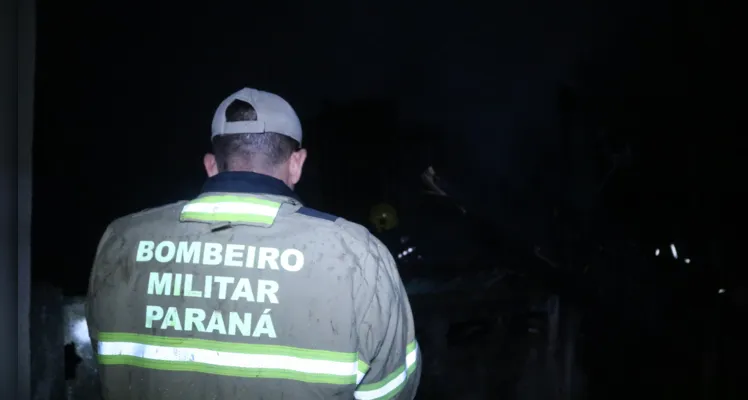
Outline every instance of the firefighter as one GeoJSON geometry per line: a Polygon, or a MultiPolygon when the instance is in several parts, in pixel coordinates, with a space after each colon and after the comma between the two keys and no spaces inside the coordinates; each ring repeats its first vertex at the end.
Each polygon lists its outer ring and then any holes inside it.
{"type": "Polygon", "coordinates": [[[306,155],[300,123],[292,107],[278,95],[245,87],[223,101],[215,113],[212,125],[213,152],[203,158],[208,178],[197,198],[143,211],[116,220],[109,225],[99,243],[90,279],[87,302],[87,320],[98,363],[104,400],[145,399],[203,400],[208,399],[413,399],[420,379],[421,356],[415,336],[411,307],[392,256],[382,243],[360,225],[304,206],[292,189],[301,176],[306,155]]]}

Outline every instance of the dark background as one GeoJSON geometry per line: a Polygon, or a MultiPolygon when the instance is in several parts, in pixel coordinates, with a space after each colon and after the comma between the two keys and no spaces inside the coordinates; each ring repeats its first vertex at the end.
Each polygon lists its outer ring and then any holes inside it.
{"type": "MultiPolygon", "coordinates": [[[[423,207],[418,175],[430,164],[449,185],[451,194],[469,210],[471,236],[527,250],[540,246],[571,275],[554,284],[570,288],[599,249],[608,247],[593,280],[584,282],[585,291],[608,299],[595,312],[610,315],[609,332],[627,324],[623,314],[639,314],[651,306],[669,310],[655,313],[656,327],[620,335],[635,344],[639,335],[688,338],[690,329],[712,313],[718,288],[744,288],[743,247],[744,158],[742,110],[745,78],[737,9],[694,1],[551,2],[547,1],[471,2],[332,1],[324,2],[217,2],[173,5],[99,2],[39,2],[34,151],[33,269],[35,281],[53,282],[71,295],[84,295],[95,247],[107,224],[119,216],[196,195],[204,179],[201,157],[209,148],[209,122],[222,98],[246,85],[285,96],[300,114],[310,155],[299,193],[312,206],[366,225],[370,206],[385,201],[399,208],[404,229],[431,233],[433,258],[455,256],[436,251],[450,246],[474,252],[473,239],[455,234],[444,205],[436,211],[423,207]],[[667,256],[671,242],[694,261],[686,266],[627,261],[627,245],[651,257],[657,247],[667,256]]],[[[684,351],[701,355],[702,346],[683,338],[684,351]]],[[[608,349],[623,342],[609,337],[608,349]]],[[[737,319],[737,307],[724,320],[737,319]]],[[[624,368],[638,369],[635,359],[624,368]]]]}

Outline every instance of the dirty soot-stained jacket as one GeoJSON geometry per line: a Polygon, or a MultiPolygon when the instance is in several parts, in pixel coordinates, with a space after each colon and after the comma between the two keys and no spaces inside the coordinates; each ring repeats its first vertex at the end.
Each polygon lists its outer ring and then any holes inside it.
{"type": "Polygon", "coordinates": [[[384,245],[360,225],[304,207],[291,190],[275,178],[247,172],[223,172],[209,179],[198,198],[148,210],[119,219],[109,225],[99,245],[89,284],[87,314],[90,336],[97,353],[104,400],[144,399],[215,400],[252,399],[413,399],[419,382],[421,361],[410,305],[393,258],[384,245]]]}

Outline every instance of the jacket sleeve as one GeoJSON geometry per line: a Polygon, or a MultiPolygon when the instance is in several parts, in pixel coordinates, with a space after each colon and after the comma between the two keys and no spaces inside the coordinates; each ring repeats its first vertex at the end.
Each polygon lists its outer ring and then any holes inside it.
{"type": "Polygon", "coordinates": [[[89,279],[85,309],[86,313],[86,320],[89,334],[95,355],[98,354],[98,326],[95,318],[96,296],[98,289],[100,279],[99,275],[101,271],[99,267],[101,255],[106,246],[107,246],[114,236],[111,224],[106,230],[99,242],[95,256],[89,279]]]}
{"type": "Polygon", "coordinates": [[[414,322],[410,305],[394,259],[387,249],[376,238],[372,237],[369,256],[362,272],[365,276],[359,289],[371,299],[362,303],[363,308],[358,316],[359,362],[359,383],[354,394],[354,399],[392,399],[413,400],[420,380],[421,357],[415,336],[414,322]]]}

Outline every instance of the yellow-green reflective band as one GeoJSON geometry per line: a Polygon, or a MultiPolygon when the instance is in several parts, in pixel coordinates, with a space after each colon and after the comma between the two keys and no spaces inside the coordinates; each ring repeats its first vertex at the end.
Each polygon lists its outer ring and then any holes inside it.
{"type": "Polygon", "coordinates": [[[379,382],[361,385],[357,389],[354,393],[354,398],[358,400],[382,400],[391,399],[400,392],[406,383],[409,376],[413,374],[417,365],[418,349],[417,342],[414,340],[406,346],[406,356],[405,363],[379,382]]]}
{"type": "Polygon", "coordinates": [[[280,203],[252,197],[247,197],[231,195],[217,195],[201,197],[190,202],[183,207],[180,217],[182,221],[189,220],[207,222],[224,222],[251,223],[267,225],[272,225],[280,207],[280,203]]]}
{"type": "Polygon", "coordinates": [[[358,360],[358,371],[365,374],[369,370],[370,366],[365,362],[361,360],[358,360]]]}
{"type": "Polygon", "coordinates": [[[358,364],[356,384],[360,384],[360,383],[363,379],[370,368],[370,367],[367,363],[362,360],[358,359],[358,364]]]}
{"type": "Polygon", "coordinates": [[[417,343],[414,339],[406,348],[406,372],[408,376],[412,375],[416,368],[417,364],[417,359],[418,355],[417,348],[417,343]]]}
{"type": "Polygon", "coordinates": [[[323,383],[341,385],[355,384],[357,379],[358,365],[357,354],[271,345],[253,345],[196,339],[170,338],[146,335],[119,333],[100,333],[98,347],[98,360],[101,365],[125,365],[143,368],[172,371],[185,371],[246,378],[266,378],[287,379],[312,383],[323,383]]]}

